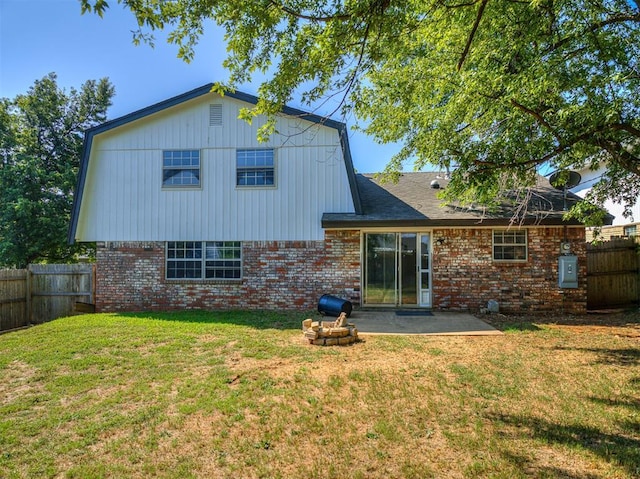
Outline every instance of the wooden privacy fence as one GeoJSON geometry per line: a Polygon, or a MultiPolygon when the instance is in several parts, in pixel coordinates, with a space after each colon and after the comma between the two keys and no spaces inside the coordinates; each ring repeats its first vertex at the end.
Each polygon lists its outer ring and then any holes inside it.
{"type": "Polygon", "coordinates": [[[640,247],[640,239],[633,237],[629,238],[613,239],[606,242],[594,245],[587,244],[587,307],[591,310],[633,305],[640,303],[640,256],[638,252],[640,247]]]}
{"type": "Polygon", "coordinates": [[[29,265],[27,269],[15,270],[0,270],[0,331],[6,331],[44,322],[75,313],[76,302],[87,303],[94,303],[95,281],[95,266],[91,264],[45,264],[43,265],[29,265]]]}

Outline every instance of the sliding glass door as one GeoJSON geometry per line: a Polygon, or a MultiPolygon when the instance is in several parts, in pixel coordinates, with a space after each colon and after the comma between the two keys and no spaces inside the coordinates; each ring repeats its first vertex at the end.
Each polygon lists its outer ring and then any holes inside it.
{"type": "Polygon", "coordinates": [[[413,306],[430,306],[430,286],[429,235],[425,233],[364,233],[364,266],[363,270],[364,298],[364,305],[413,306]]]}

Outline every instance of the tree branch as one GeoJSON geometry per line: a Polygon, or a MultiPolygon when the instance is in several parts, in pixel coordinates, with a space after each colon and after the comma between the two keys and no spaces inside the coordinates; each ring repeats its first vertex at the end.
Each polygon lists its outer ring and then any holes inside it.
{"type": "Polygon", "coordinates": [[[339,14],[324,16],[316,16],[304,14],[296,11],[286,6],[276,2],[275,0],[270,0],[270,3],[275,7],[281,10],[290,15],[299,19],[315,22],[325,23],[338,20],[339,21],[343,21],[348,20],[353,16],[351,15],[344,14],[338,15],[339,14]]]}
{"type": "Polygon", "coordinates": [[[618,142],[609,141],[602,139],[604,140],[596,140],[591,143],[602,148],[614,158],[619,165],[626,170],[639,176],[640,176],[640,158],[632,154],[628,151],[618,142]]]}
{"type": "Polygon", "coordinates": [[[464,3],[457,4],[453,5],[447,5],[443,2],[441,5],[445,8],[450,9],[468,7],[468,6],[472,6],[476,4],[478,0],[471,0],[471,1],[464,3]]]}
{"type": "Polygon", "coordinates": [[[482,170],[501,169],[510,169],[523,166],[532,165],[537,165],[542,164],[548,161],[567,150],[571,146],[568,144],[564,145],[561,145],[556,148],[542,157],[523,161],[516,161],[508,163],[502,163],[498,164],[492,161],[480,160],[474,160],[474,164],[483,166],[482,170]]]}
{"type": "Polygon", "coordinates": [[[537,121],[540,124],[544,127],[560,142],[561,139],[554,129],[544,118],[540,113],[521,104],[515,100],[511,98],[510,102],[513,106],[522,111],[534,117],[537,121]]]}
{"type": "MultiPolygon", "coordinates": [[[[273,6],[294,17],[300,19],[314,22],[325,23],[333,21],[344,21],[352,19],[355,15],[353,13],[349,14],[337,14],[322,16],[308,15],[276,2],[276,0],[269,0],[273,6]]],[[[369,13],[374,13],[383,14],[389,5],[389,0],[373,0],[369,8],[369,13]]]]}
{"type": "Polygon", "coordinates": [[[636,128],[633,126],[627,123],[621,123],[617,124],[614,124],[610,126],[614,130],[622,130],[627,132],[639,138],[640,138],[640,129],[636,128]]]}
{"type": "Polygon", "coordinates": [[[547,52],[551,52],[557,49],[566,43],[576,38],[584,35],[588,33],[592,33],[604,27],[611,25],[630,22],[640,23],[640,13],[633,15],[626,15],[618,14],[596,23],[590,26],[578,35],[574,35],[562,38],[550,46],[547,50],[547,52]]]}
{"type": "Polygon", "coordinates": [[[467,56],[483,15],[486,6],[489,0],[482,0],[473,26],[460,59],[457,65],[457,70],[460,71],[465,60],[467,56]]]}
{"type": "Polygon", "coordinates": [[[610,130],[623,130],[640,134],[640,130],[628,124],[620,123],[622,124],[606,125],[602,126],[590,131],[580,134],[568,141],[561,143],[553,150],[541,157],[524,161],[515,161],[508,163],[497,163],[490,161],[475,159],[474,164],[480,166],[480,171],[486,170],[499,169],[503,170],[530,165],[538,165],[543,164],[551,160],[556,156],[568,150],[576,144],[583,141],[604,150],[615,159],[618,164],[626,170],[640,176],[640,158],[625,149],[620,143],[604,139],[598,139],[597,134],[610,130]]]}

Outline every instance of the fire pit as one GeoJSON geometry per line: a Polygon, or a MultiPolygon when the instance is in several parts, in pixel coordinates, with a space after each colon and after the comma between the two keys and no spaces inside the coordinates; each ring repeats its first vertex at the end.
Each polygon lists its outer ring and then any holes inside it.
{"type": "Polygon", "coordinates": [[[347,314],[343,311],[335,322],[315,321],[311,319],[307,319],[302,322],[302,328],[304,336],[308,340],[310,344],[331,346],[332,345],[346,345],[356,342],[358,338],[357,334],[357,330],[354,324],[347,323],[347,314]]]}

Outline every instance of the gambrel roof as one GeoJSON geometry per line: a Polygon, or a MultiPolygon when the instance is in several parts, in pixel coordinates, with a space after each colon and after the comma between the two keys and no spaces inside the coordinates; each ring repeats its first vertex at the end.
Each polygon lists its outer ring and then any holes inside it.
{"type": "MultiPolygon", "coordinates": [[[[85,132],[84,142],[74,200],[68,237],[70,243],[74,243],[80,212],[80,208],[84,192],[92,144],[95,136],[161,112],[208,94],[212,93],[213,82],[198,88],[104,123],[90,129],[85,132]]],[[[343,155],[355,212],[358,214],[363,213],[353,165],[349,143],[347,127],[344,123],[325,117],[291,107],[286,106],[280,111],[283,115],[294,117],[337,130],[343,155]]],[[[246,93],[234,91],[235,92],[225,92],[224,96],[250,104],[257,105],[258,97],[246,93]]]]}

